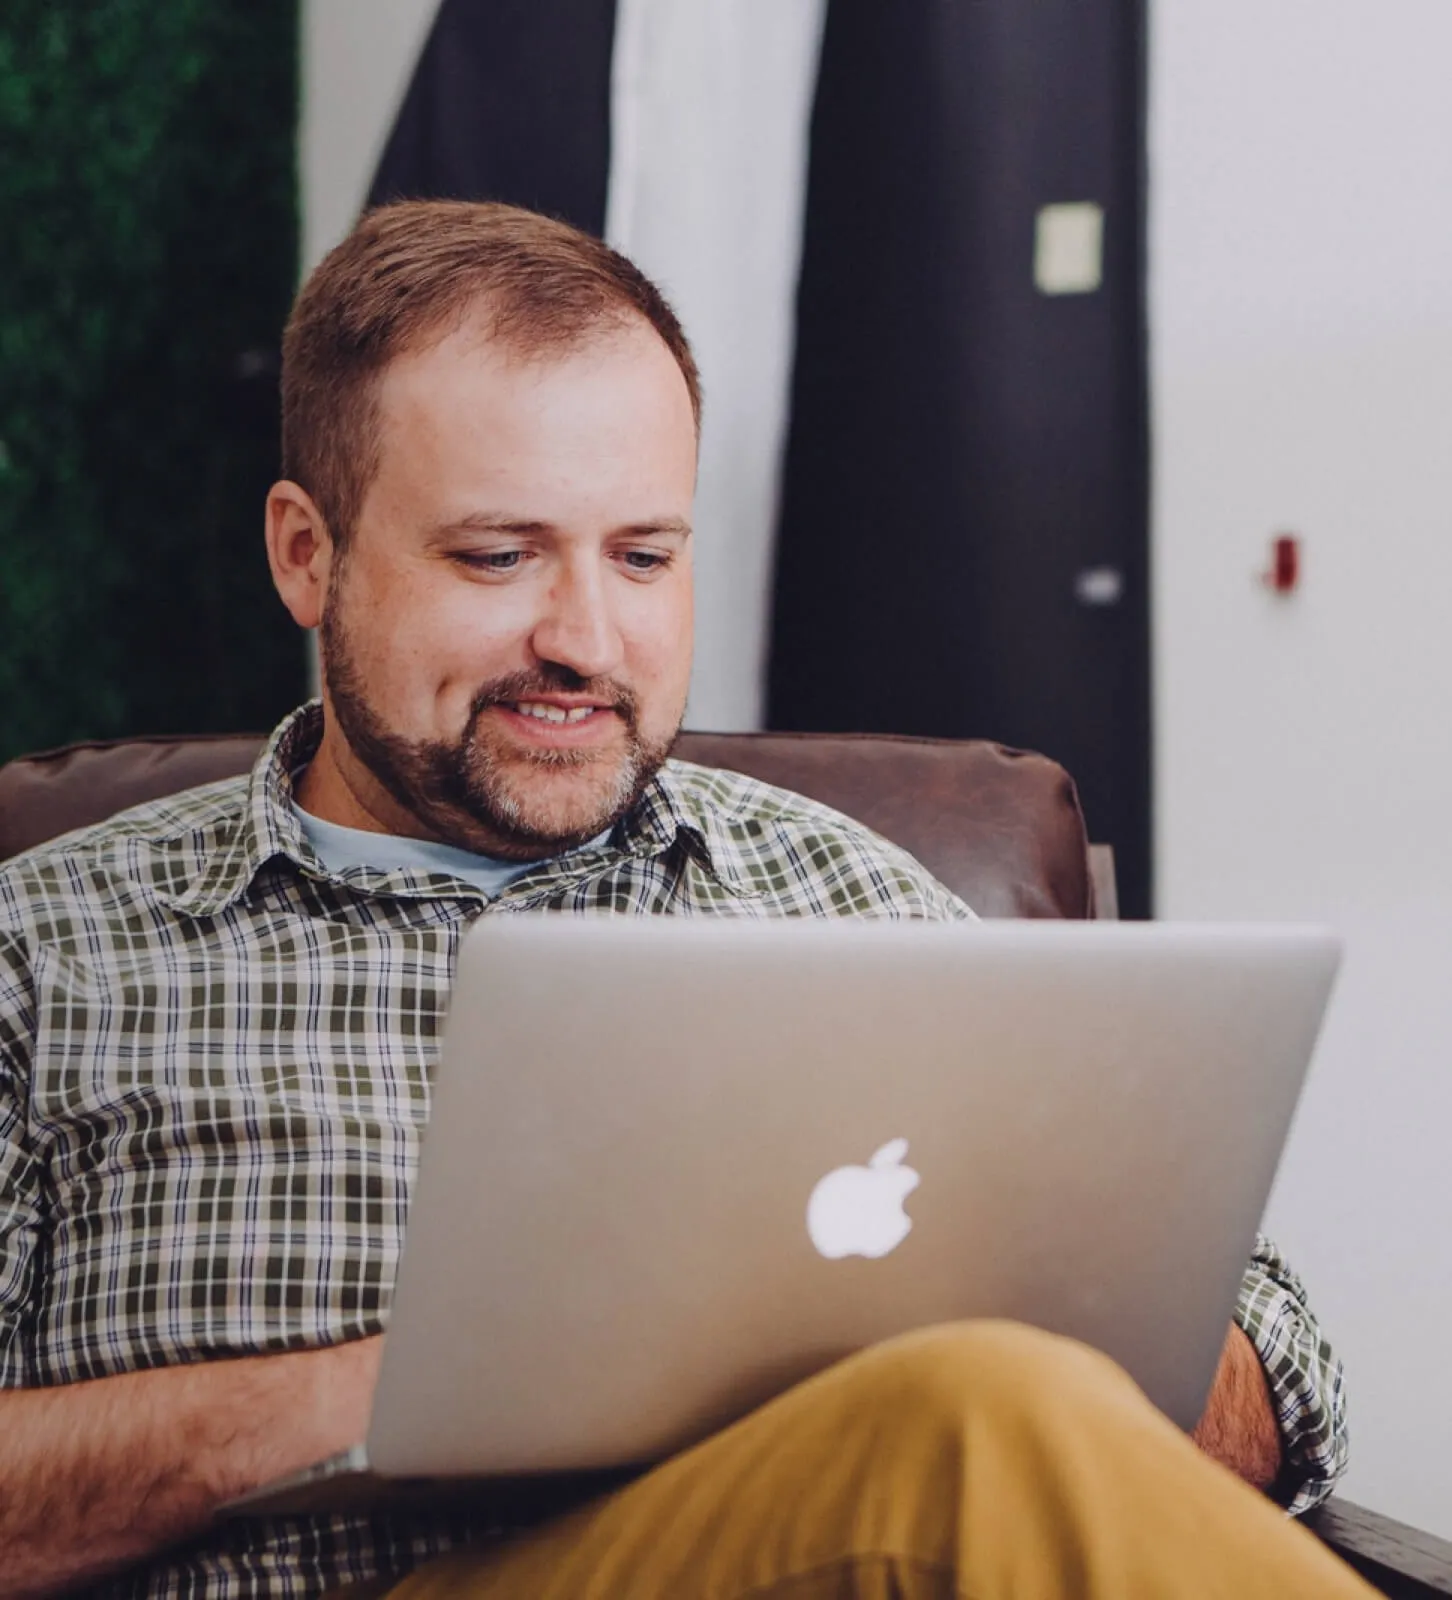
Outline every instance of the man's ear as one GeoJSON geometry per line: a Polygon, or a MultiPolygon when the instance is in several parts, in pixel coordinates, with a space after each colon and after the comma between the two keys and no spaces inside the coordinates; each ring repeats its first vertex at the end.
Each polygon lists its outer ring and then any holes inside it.
{"type": "Polygon", "coordinates": [[[283,479],[272,486],[266,503],[265,534],[269,563],[274,584],[285,606],[299,626],[310,629],[319,625],[326,600],[335,551],[325,520],[311,496],[295,482],[283,479]]]}

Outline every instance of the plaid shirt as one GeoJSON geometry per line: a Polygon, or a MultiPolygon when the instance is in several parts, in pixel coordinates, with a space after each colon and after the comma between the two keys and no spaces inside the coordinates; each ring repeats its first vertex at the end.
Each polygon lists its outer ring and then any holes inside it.
{"type": "MultiPolygon", "coordinates": [[[[608,841],[535,866],[491,902],[456,878],[412,870],[327,869],[306,843],[290,806],[292,777],[317,748],[321,716],[310,706],[281,725],[251,774],[137,808],[0,866],[0,1388],[45,1387],[154,1367],[319,1346],[375,1333],[384,1327],[459,940],[479,914],[545,910],[960,919],[973,914],[905,853],[828,808],[730,773],[670,762],[608,841]]],[[[302,1515],[232,1522],[102,1587],[111,1596],[300,1596],[407,1569],[470,1536],[456,1513],[302,1515]]],[[[1315,1503],[1340,1469],[1345,1451],[1341,1374],[1284,1262],[1262,1241],[1246,1279],[1238,1315],[1263,1357],[1283,1427],[1296,1508],[1315,1503]]]]}

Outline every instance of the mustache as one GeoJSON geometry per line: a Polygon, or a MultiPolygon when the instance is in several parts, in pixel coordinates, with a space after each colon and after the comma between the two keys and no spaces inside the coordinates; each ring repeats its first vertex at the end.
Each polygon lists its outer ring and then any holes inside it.
{"type": "Polygon", "coordinates": [[[516,704],[521,701],[552,693],[583,695],[602,701],[619,716],[628,728],[635,729],[638,718],[638,698],[632,691],[610,679],[585,677],[562,665],[547,663],[535,670],[513,673],[492,680],[480,687],[471,702],[469,724],[471,733],[482,713],[495,706],[516,704]]]}

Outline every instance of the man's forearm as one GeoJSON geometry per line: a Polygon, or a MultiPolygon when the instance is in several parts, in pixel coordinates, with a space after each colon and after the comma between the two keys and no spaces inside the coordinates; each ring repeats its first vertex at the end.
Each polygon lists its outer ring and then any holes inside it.
{"type": "Polygon", "coordinates": [[[1192,1436],[1203,1451],[1257,1487],[1267,1490],[1276,1481],[1283,1460],[1280,1431],[1264,1370],[1253,1344],[1238,1326],[1232,1325],[1223,1350],[1205,1411],[1192,1436]]]}
{"type": "Polygon", "coordinates": [[[335,1349],[158,1369],[61,1387],[0,1393],[0,1596],[53,1594],[130,1563],[202,1529],[224,1500],[357,1441],[364,1429],[381,1340],[369,1340],[335,1349]]]}

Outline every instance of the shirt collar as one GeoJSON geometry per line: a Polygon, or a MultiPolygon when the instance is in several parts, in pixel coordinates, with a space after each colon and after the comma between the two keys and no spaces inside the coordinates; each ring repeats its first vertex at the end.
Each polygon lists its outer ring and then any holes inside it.
{"type": "Polygon", "coordinates": [[[686,778],[681,762],[669,761],[651,779],[640,799],[620,824],[626,848],[641,856],[663,853],[679,841],[727,890],[746,898],[756,898],[759,892],[749,881],[739,847],[719,811],[686,778]]]}
{"type": "Polygon", "coordinates": [[[291,809],[293,775],[312,758],[322,738],[322,711],[320,702],[312,701],[292,713],[275,729],[254,764],[248,777],[242,814],[233,833],[208,856],[194,882],[170,903],[178,910],[197,915],[217,914],[241,897],[265,865],[281,855],[314,872],[321,869],[291,809]]]}
{"type": "MultiPolygon", "coordinates": [[[[282,856],[313,877],[331,877],[308,843],[292,808],[294,776],[314,757],[323,736],[322,704],[314,699],[293,712],[275,729],[249,774],[242,816],[235,832],[208,857],[195,880],[180,895],[167,898],[176,909],[194,915],[215,915],[240,899],[268,863],[282,856]]],[[[668,762],[651,778],[639,800],[618,824],[616,835],[620,849],[639,858],[659,856],[680,843],[728,890],[748,898],[755,897],[728,832],[714,810],[683,781],[678,762],[668,762]]]]}

